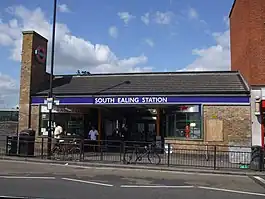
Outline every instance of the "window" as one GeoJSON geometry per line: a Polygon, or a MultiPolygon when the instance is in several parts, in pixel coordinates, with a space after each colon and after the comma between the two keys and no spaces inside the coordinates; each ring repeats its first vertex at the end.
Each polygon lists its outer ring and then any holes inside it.
{"type": "Polygon", "coordinates": [[[0,111],[0,121],[16,121],[17,123],[18,119],[18,111],[0,111]]]}
{"type": "MultiPolygon", "coordinates": [[[[84,120],[83,115],[72,113],[74,114],[62,113],[53,113],[52,118],[52,124],[54,127],[54,124],[59,123],[67,133],[69,133],[72,135],[83,135],[84,133],[84,120]]],[[[48,135],[47,129],[48,125],[49,115],[46,113],[41,113],[40,129],[39,134],[40,135],[48,135]]]]}
{"type": "Polygon", "coordinates": [[[198,105],[183,105],[179,106],[175,106],[172,108],[165,109],[166,123],[166,130],[165,137],[174,137],[181,138],[196,139],[200,139],[202,138],[201,127],[201,119],[200,106],[198,105]]]}

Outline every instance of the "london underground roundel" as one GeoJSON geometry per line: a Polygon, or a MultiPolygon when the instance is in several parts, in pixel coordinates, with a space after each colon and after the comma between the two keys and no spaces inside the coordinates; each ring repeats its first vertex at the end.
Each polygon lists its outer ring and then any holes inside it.
{"type": "Polygon", "coordinates": [[[36,58],[39,63],[44,64],[46,60],[46,52],[45,48],[44,48],[40,46],[35,50],[34,54],[35,53],[36,58]]]}

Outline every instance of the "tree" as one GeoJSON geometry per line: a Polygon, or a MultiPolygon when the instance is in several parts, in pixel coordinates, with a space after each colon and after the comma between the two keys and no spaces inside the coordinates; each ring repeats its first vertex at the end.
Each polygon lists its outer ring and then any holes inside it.
{"type": "Polygon", "coordinates": [[[91,74],[91,73],[87,71],[83,71],[77,70],[77,75],[83,76],[87,76],[91,74]]]}

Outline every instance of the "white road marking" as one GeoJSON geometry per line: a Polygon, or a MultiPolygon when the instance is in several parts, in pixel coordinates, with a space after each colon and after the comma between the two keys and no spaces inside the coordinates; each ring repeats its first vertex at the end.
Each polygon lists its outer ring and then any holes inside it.
{"type": "Polygon", "coordinates": [[[34,176],[0,176],[0,178],[11,179],[55,179],[55,177],[44,177],[38,176],[40,177],[34,176]]]}
{"type": "Polygon", "coordinates": [[[96,185],[103,186],[111,187],[114,185],[102,183],[90,181],[78,180],[79,179],[66,178],[62,178],[63,180],[77,182],[83,183],[96,185]]]}
{"type": "Polygon", "coordinates": [[[25,199],[29,197],[24,197],[14,196],[4,196],[0,195],[0,198],[5,198],[18,199],[22,199],[26,198],[25,199]]]}
{"type": "Polygon", "coordinates": [[[247,192],[243,191],[231,190],[227,189],[217,188],[207,187],[199,186],[196,188],[208,190],[219,191],[234,193],[242,194],[251,195],[260,196],[264,196],[265,198],[265,194],[261,193],[247,192]]]}
{"type": "Polygon", "coordinates": [[[119,187],[124,188],[194,188],[194,186],[174,186],[158,185],[122,185],[119,187]]]}
{"type": "Polygon", "coordinates": [[[263,183],[264,184],[265,184],[265,180],[262,178],[258,176],[254,176],[252,177],[259,181],[263,183]]]}

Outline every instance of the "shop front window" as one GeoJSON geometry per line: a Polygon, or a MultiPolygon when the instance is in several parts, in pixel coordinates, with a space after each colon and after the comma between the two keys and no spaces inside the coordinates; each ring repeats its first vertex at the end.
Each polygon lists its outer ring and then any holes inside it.
{"type": "Polygon", "coordinates": [[[166,109],[166,130],[165,137],[179,138],[196,139],[202,139],[201,126],[201,117],[200,106],[198,105],[182,105],[180,106],[175,106],[171,108],[166,109]]]}
{"type": "MultiPolygon", "coordinates": [[[[84,120],[83,115],[77,114],[57,113],[53,113],[52,118],[52,125],[54,128],[56,124],[60,124],[63,128],[67,135],[74,135],[83,136],[85,132],[84,131],[84,120]]],[[[41,113],[40,130],[40,135],[48,135],[47,129],[48,125],[49,117],[47,113],[41,113]]]]}

